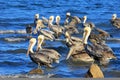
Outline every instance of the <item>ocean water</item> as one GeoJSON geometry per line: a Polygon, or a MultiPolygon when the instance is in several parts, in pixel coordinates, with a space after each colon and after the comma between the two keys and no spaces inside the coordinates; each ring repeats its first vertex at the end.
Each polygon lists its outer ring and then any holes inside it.
{"type": "Polygon", "coordinates": [[[60,15],[61,17],[61,23],[59,24],[63,24],[65,17],[66,12],[70,12],[72,16],[77,16],[82,17],[85,15],[89,16],[88,17],[88,21],[91,21],[95,23],[96,27],[100,28],[107,31],[112,35],[114,39],[118,39],[116,40],[111,40],[107,41],[107,43],[113,50],[118,59],[116,60],[111,61],[107,66],[100,66],[105,76],[105,78],[119,78],[120,76],[120,30],[117,29],[110,24],[109,20],[110,20],[113,13],[115,13],[120,17],[120,8],[119,0],[0,0],[0,76],[5,77],[27,77],[34,78],[38,77],[39,78],[44,77],[73,78],[83,78],[87,71],[89,67],[89,65],[81,64],[77,64],[66,61],[65,59],[69,49],[62,43],[60,42],[49,42],[49,40],[45,46],[46,47],[51,47],[58,51],[62,56],[60,59],[60,63],[58,64],[53,64],[55,67],[52,69],[44,68],[43,66],[43,71],[44,69],[45,73],[44,75],[28,75],[29,71],[35,68],[37,68],[37,65],[31,61],[29,57],[26,57],[26,53],[28,46],[29,42],[29,38],[28,40],[27,37],[25,30],[27,24],[29,24],[33,23],[34,19],[34,14],[39,13],[41,18],[43,16],[48,17],[52,15],[55,16],[60,15]]]}

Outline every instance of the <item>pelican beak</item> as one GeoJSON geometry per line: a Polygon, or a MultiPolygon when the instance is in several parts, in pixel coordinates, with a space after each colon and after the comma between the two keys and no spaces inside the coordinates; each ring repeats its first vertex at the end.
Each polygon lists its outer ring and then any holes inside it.
{"type": "Polygon", "coordinates": [[[68,37],[67,39],[66,37],[66,43],[70,42],[69,41],[68,37]]]}
{"type": "Polygon", "coordinates": [[[66,60],[68,60],[71,55],[71,53],[68,53],[66,60]]]}
{"type": "Polygon", "coordinates": [[[27,57],[29,54],[29,52],[31,48],[33,43],[31,41],[30,43],[27,51],[27,55],[26,53],[27,57]]]}
{"type": "Polygon", "coordinates": [[[58,56],[61,57],[60,53],[58,56]]]}
{"type": "Polygon", "coordinates": [[[70,48],[70,50],[67,56],[66,60],[70,59],[69,58],[72,54],[74,50],[74,48],[70,48]]]}
{"type": "Polygon", "coordinates": [[[36,51],[37,53],[40,49],[40,47],[37,47],[36,51]]]}
{"type": "Polygon", "coordinates": [[[40,46],[41,46],[39,39],[38,41],[36,51],[38,52],[40,50],[40,46]]]}
{"type": "Polygon", "coordinates": [[[37,47],[36,51],[39,51],[42,47],[41,48],[42,43],[40,42],[43,40],[39,39],[38,40],[37,47]]]}

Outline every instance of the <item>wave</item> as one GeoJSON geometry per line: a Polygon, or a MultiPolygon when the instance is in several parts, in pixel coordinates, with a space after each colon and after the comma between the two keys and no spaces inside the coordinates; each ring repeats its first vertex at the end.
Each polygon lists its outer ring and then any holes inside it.
{"type": "Polygon", "coordinates": [[[2,63],[1,67],[2,66],[6,67],[7,65],[10,66],[17,66],[24,65],[24,64],[20,62],[16,62],[6,61],[2,61],[4,62],[0,62],[1,65],[2,63]]]}
{"type": "Polygon", "coordinates": [[[114,48],[113,46],[112,50],[117,53],[120,53],[120,48],[114,48]]]}
{"type": "Polygon", "coordinates": [[[0,30],[0,34],[26,34],[26,30],[0,30]]]}
{"type": "Polygon", "coordinates": [[[25,41],[27,39],[23,38],[16,38],[12,37],[10,38],[4,38],[5,41],[10,42],[16,42],[25,41]]]}
{"type": "Polygon", "coordinates": [[[0,52],[5,53],[26,53],[28,51],[25,49],[16,49],[14,50],[8,50],[4,51],[0,50],[0,52]]]}
{"type": "Polygon", "coordinates": [[[120,30],[120,29],[111,29],[107,30],[104,31],[106,31],[110,33],[110,34],[119,32],[120,30]]]}
{"type": "Polygon", "coordinates": [[[19,74],[15,75],[1,75],[0,77],[3,78],[49,78],[55,74],[53,74],[42,75],[38,75],[32,74],[34,75],[24,74],[19,74]]]}
{"type": "Polygon", "coordinates": [[[120,42],[120,38],[107,38],[108,43],[109,42],[118,43],[120,42]]]}

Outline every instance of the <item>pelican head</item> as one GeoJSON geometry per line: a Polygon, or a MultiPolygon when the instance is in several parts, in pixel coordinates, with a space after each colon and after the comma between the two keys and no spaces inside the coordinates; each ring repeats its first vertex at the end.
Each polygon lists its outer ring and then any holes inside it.
{"type": "Polygon", "coordinates": [[[83,23],[85,23],[87,19],[87,16],[84,16],[83,19],[83,23]]]}
{"type": "Polygon", "coordinates": [[[112,19],[116,19],[117,18],[117,14],[113,14],[112,17],[112,19]]]}
{"type": "Polygon", "coordinates": [[[61,18],[59,17],[61,16],[56,16],[56,24],[59,24],[61,18]]]}
{"type": "Polygon", "coordinates": [[[41,20],[37,20],[37,24],[36,27],[41,27],[39,26],[43,23],[42,22],[41,20]]]}
{"type": "Polygon", "coordinates": [[[38,50],[43,48],[41,46],[44,40],[44,36],[43,35],[39,35],[38,38],[37,46],[37,50],[35,51],[40,51],[38,50]]]}
{"type": "Polygon", "coordinates": [[[54,20],[54,16],[50,16],[49,19],[49,20],[51,24],[54,20]]]}
{"type": "Polygon", "coordinates": [[[39,14],[35,14],[35,19],[39,19],[39,14]]]}
{"type": "Polygon", "coordinates": [[[70,12],[67,12],[66,15],[68,17],[72,16],[71,15],[70,12]]]}
{"type": "Polygon", "coordinates": [[[36,39],[35,38],[31,38],[29,42],[29,47],[28,48],[27,55],[29,55],[29,52],[34,53],[33,50],[33,48],[36,43],[36,39]]]}

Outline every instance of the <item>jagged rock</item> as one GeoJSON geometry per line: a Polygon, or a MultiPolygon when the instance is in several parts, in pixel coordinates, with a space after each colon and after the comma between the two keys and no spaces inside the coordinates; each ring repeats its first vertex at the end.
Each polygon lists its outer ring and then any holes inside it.
{"type": "Polygon", "coordinates": [[[44,74],[44,71],[41,69],[31,69],[33,70],[29,71],[29,74],[44,74]]]}
{"type": "Polygon", "coordinates": [[[85,77],[88,78],[104,78],[104,75],[100,68],[97,64],[92,64],[89,69],[85,77]]]}

